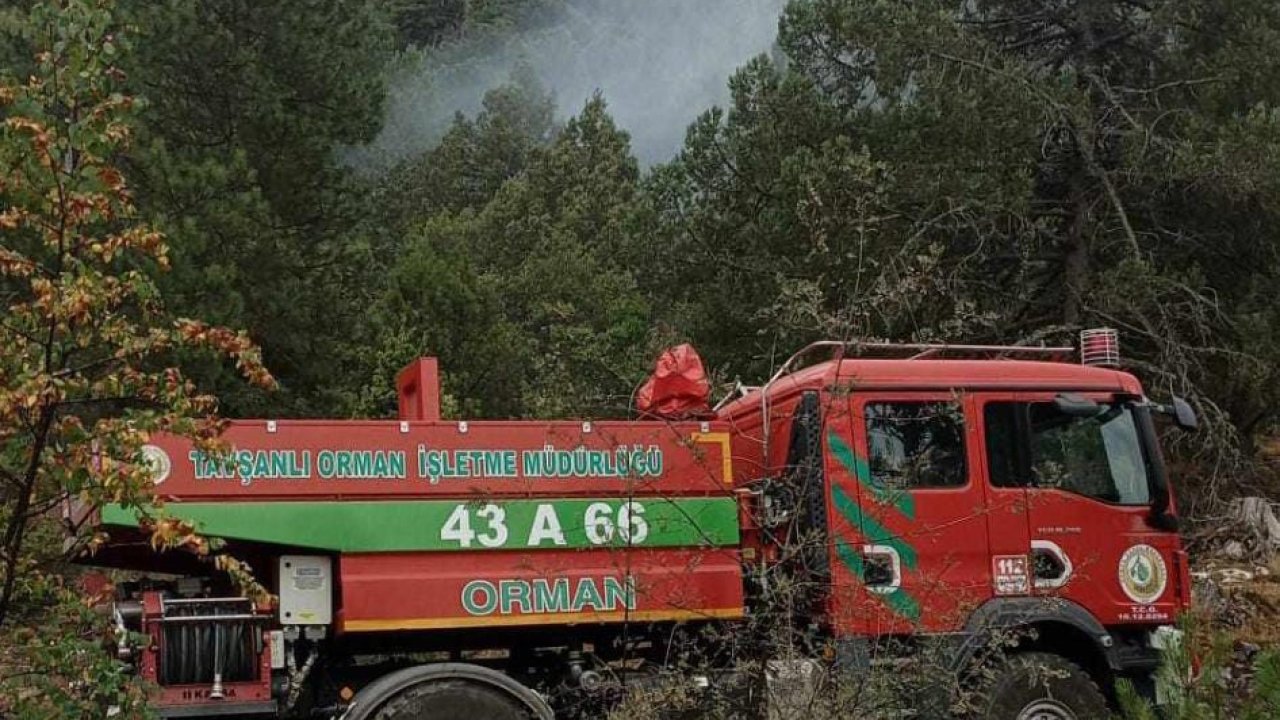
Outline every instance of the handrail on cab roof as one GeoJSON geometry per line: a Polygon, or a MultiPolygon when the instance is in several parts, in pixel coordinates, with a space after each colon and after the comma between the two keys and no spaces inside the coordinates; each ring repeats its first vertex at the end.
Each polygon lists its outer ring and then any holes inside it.
{"type": "Polygon", "coordinates": [[[811,343],[789,357],[762,387],[766,391],[774,382],[798,368],[793,366],[801,359],[818,349],[833,348],[835,359],[850,357],[916,360],[927,359],[1004,359],[1016,356],[1053,361],[1069,361],[1075,353],[1075,348],[1068,346],[1064,347],[907,343],[855,340],[850,341],[824,340],[811,343]]]}
{"type": "Polygon", "coordinates": [[[1070,361],[1076,349],[1069,346],[1049,347],[1039,346],[903,343],[857,340],[824,340],[814,342],[800,349],[784,362],[765,384],[760,387],[763,437],[766,459],[768,455],[770,417],[768,408],[769,390],[774,383],[799,368],[798,361],[817,350],[831,348],[833,359],[838,361],[851,357],[879,359],[929,360],[962,359],[1008,359],[1014,357],[1059,362],[1070,361]]]}

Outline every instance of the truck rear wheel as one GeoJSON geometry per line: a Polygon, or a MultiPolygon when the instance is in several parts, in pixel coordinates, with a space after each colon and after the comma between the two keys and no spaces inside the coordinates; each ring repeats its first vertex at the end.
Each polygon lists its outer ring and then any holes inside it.
{"type": "Polygon", "coordinates": [[[435,663],[409,667],[384,675],[365,686],[356,694],[342,720],[482,720],[489,718],[500,720],[554,720],[553,712],[545,699],[515,679],[495,669],[468,663],[435,663]]]}
{"type": "Polygon", "coordinates": [[[1009,657],[979,696],[976,717],[992,720],[1105,720],[1110,717],[1105,697],[1088,673],[1063,657],[1049,653],[1027,652],[1009,657]]]}
{"type": "Polygon", "coordinates": [[[411,687],[398,694],[385,704],[374,716],[374,720],[527,720],[532,716],[519,702],[499,690],[464,680],[442,679],[422,683],[411,687]]]}

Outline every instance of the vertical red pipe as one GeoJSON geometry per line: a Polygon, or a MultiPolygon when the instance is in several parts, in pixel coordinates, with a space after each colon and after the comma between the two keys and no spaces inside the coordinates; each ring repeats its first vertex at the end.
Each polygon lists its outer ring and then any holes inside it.
{"type": "Polygon", "coordinates": [[[397,377],[398,407],[398,416],[400,420],[423,421],[436,421],[440,420],[438,360],[434,357],[423,357],[417,359],[402,369],[397,377]]]}

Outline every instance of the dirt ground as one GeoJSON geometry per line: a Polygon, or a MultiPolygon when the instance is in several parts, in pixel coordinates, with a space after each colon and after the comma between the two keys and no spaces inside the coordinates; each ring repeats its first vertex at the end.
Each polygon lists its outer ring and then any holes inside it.
{"type": "Polygon", "coordinates": [[[1198,619],[1227,634],[1234,640],[1254,644],[1264,648],[1280,647],[1280,555],[1275,555],[1266,563],[1245,561],[1228,557],[1214,556],[1203,558],[1193,570],[1193,593],[1198,619]]]}

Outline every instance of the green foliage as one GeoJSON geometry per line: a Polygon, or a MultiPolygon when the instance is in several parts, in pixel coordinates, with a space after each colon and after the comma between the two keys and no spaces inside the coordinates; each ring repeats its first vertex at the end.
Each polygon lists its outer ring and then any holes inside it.
{"type": "Polygon", "coordinates": [[[1121,680],[1117,685],[1119,717],[1128,720],[1215,720],[1227,717],[1240,720],[1263,720],[1275,717],[1280,710],[1280,652],[1270,649],[1250,654],[1237,647],[1225,634],[1213,632],[1212,628],[1191,623],[1186,625],[1190,637],[1196,640],[1205,635],[1199,649],[1193,650],[1193,642],[1185,642],[1166,650],[1155,678],[1162,703],[1158,708],[1137,693],[1129,680],[1121,680]],[[1198,668],[1193,661],[1193,652],[1197,652],[1198,668]]]}
{"type": "Polygon", "coordinates": [[[1271,3],[1174,2],[1148,13],[1129,3],[987,1],[965,5],[838,0],[797,0],[785,11],[779,40],[785,63],[757,58],[733,77],[731,107],[709,111],[691,128],[682,155],[647,179],[646,232],[632,237],[628,257],[648,257],[641,288],[661,314],[730,373],[757,378],[798,344],[821,337],[874,337],[936,341],[1071,343],[1081,327],[1116,326],[1123,332],[1126,355],[1152,390],[1193,395],[1208,428],[1182,456],[1218,468],[1218,479],[1240,470],[1240,442],[1270,421],[1277,399],[1275,294],[1280,278],[1273,204],[1277,145],[1273,124],[1280,95],[1254,68],[1275,63],[1257,50],[1280,26],[1271,3]]]}
{"type": "MultiPolygon", "coordinates": [[[[77,571],[61,564],[58,557],[61,544],[61,527],[44,518],[31,529],[31,551],[23,557],[13,601],[15,612],[9,623],[0,631],[0,715],[17,720],[93,720],[109,716],[125,720],[140,720],[154,716],[146,707],[147,685],[107,651],[115,642],[110,618],[90,604],[98,598],[87,596],[76,584],[77,571]]],[[[7,520],[0,509],[0,521],[7,520]]]]}
{"type": "Polygon", "coordinates": [[[161,285],[174,310],[248,328],[279,377],[283,392],[267,397],[240,384],[221,366],[189,360],[196,377],[219,394],[228,415],[331,415],[344,409],[345,397],[334,385],[343,349],[359,324],[371,267],[369,245],[349,232],[367,213],[362,185],[339,162],[343,148],[370,140],[379,128],[392,32],[378,2],[341,0],[205,2],[126,2],[126,18],[139,28],[138,53],[126,64],[130,86],[151,99],[133,154],[139,208],[169,234],[176,270],[161,285]]]}
{"type": "Polygon", "coordinates": [[[377,366],[362,395],[364,411],[388,412],[394,395],[389,380],[396,369],[420,354],[438,354],[447,369],[445,386],[459,412],[488,416],[555,416],[624,413],[631,390],[642,376],[650,315],[629,273],[620,267],[612,252],[624,242],[640,174],[624,134],[613,125],[600,98],[592,101],[551,139],[550,103],[530,82],[519,82],[490,94],[475,121],[460,118],[437,150],[395,174],[385,197],[410,234],[398,257],[389,259],[388,287],[373,313],[368,343],[377,366]],[[435,190],[419,197],[421,187],[435,190]]]}
{"type": "Polygon", "coordinates": [[[479,210],[485,206],[504,183],[524,171],[529,164],[534,150],[547,144],[555,131],[552,100],[529,69],[521,68],[513,76],[510,82],[487,93],[474,119],[459,115],[436,147],[393,168],[380,182],[375,198],[378,205],[378,216],[372,224],[380,233],[392,235],[388,247],[394,251],[400,233],[411,231],[414,224],[443,211],[479,210]]]}
{"type": "MultiPolygon", "coordinates": [[[[112,706],[132,712],[141,695],[99,643],[102,624],[49,567],[57,560],[90,550],[104,539],[87,523],[98,507],[111,503],[139,509],[154,505],[153,469],[143,450],[151,434],[162,432],[190,437],[199,447],[214,450],[221,428],[216,399],[199,391],[170,361],[175,353],[212,354],[264,389],[273,384],[248,336],[167,313],[154,277],[171,266],[166,238],[140,217],[121,165],[133,134],[137,101],[123,91],[121,63],[131,45],[119,31],[109,1],[53,0],[35,5],[20,30],[34,51],[30,74],[21,81],[0,77],[0,240],[0,335],[6,351],[0,355],[0,641],[0,714],[29,718],[104,718],[112,706]],[[58,525],[61,508],[73,508],[58,525]]],[[[208,555],[211,546],[188,525],[161,514],[150,523],[152,545],[208,555]]],[[[218,566],[243,579],[243,566],[231,558],[218,558],[218,566]]]]}
{"type": "MultiPolygon", "coordinates": [[[[400,351],[373,351],[385,365],[359,395],[366,398],[414,348],[449,355],[445,369],[495,378],[487,363],[527,358],[572,397],[585,397],[573,377],[540,355],[493,347],[522,337],[520,348],[582,342],[549,311],[565,300],[566,265],[607,271],[591,292],[644,312],[646,331],[627,329],[627,311],[583,324],[593,333],[617,329],[629,339],[608,352],[636,352],[657,337],[692,339],[717,369],[746,378],[761,377],[794,348],[816,338],[849,336],[979,342],[1071,342],[1082,326],[1119,326],[1127,356],[1154,391],[1193,395],[1209,427],[1180,457],[1218,470],[1214,478],[1240,471],[1249,436],[1270,422],[1280,388],[1274,295],[1280,275],[1273,219],[1277,141],[1271,104],[1280,100],[1271,74],[1252,72],[1277,62],[1263,50],[1280,26],[1271,4],[1180,0],[1148,13],[1129,3],[984,1],[957,10],[954,3],[799,0],[786,9],[776,57],[751,60],[732,78],[730,107],[710,109],[691,126],[681,155],[640,179],[561,149],[566,165],[553,170],[547,144],[558,135],[550,102],[526,71],[490,95],[475,119],[458,118],[438,146],[399,165],[379,187],[370,240],[383,278],[422,274],[395,266],[467,267],[457,282],[486,298],[470,305],[468,349],[440,313],[422,307],[435,320],[379,320],[400,351]],[[574,203],[608,194],[608,211],[575,217],[574,203]],[[539,276],[537,254],[561,271],[539,276]]],[[[607,407],[520,401],[511,377],[495,384],[460,382],[455,389],[502,394],[461,399],[463,409],[505,415],[607,407]]],[[[467,3],[455,25],[485,35],[482,5],[467,3]]],[[[533,5],[502,5],[492,18],[517,18],[533,5]]]]}
{"type": "Polygon", "coordinates": [[[559,6],[563,0],[389,0],[392,20],[397,28],[400,44],[411,47],[434,47],[472,35],[510,29],[521,19],[538,11],[559,6]]]}

